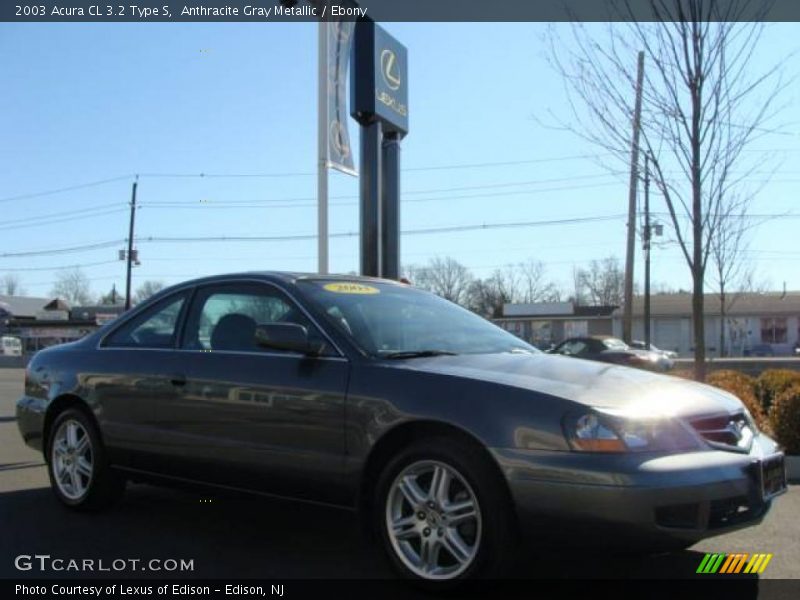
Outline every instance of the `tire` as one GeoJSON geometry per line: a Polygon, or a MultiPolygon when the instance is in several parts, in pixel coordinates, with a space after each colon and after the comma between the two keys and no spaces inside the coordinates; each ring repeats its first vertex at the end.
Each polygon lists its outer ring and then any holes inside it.
{"type": "Polygon", "coordinates": [[[401,576],[431,588],[452,587],[462,581],[475,578],[500,577],[509,567],[517,545],[514,523],[514,513],[505,482],[483,449],[456,439],[442,437],[420,440],[403,449],[388,462],[376,484],[372,515],[372,525],[391,563],[401,576]]]}
{"type": "Polygon", "coordinates": [[[106,452],[97,428],[92,418],[80,409],[70,408],[60,413],[53,423],[46,448],[46,459],[51,487],[57,499],[68,508],[83,511],[98,511],[108,507],[117,501],[124,491],[125,481],[123,477],[111,470],[108,464],[106,452]]]}

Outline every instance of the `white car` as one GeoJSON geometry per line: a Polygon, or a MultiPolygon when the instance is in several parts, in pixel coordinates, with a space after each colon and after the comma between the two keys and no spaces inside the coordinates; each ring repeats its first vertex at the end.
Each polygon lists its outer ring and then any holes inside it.
{"type": "MultiPolygon", "coordinates": [[[[668,350],[664,350],[660,349],[651,343],[648,350],[655,352],[662,354],[668,358],[673,359],[678,358],[678,353],[674,351],[668,350]]],[[[633,340],[629,345],[633,348],[644,350],[647,350],[647,344],[643,341],[637,340],[633,340]]]]}
{"type": "Polygon", "coordinates": [[[19,338],[11,336],[2,336],[0,339],[0,355],[11,356],[22,356],[22,346],[21,341],[19,338]]]}

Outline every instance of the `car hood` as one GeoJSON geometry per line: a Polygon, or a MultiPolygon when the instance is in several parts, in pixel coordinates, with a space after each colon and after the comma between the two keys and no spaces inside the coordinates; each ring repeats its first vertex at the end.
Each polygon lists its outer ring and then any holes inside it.
{"type": "Polygon", "coordinates": [[[599,362],[542,353],[533,355],[505,353],[429,357],[399,361],[398,367],[435,374],[492,382],[558,397],[584,405],[632,415],[658,415],[688,417],[715,414],[729,414],[742,410],[742,404],[736,397],[717,388],[676,377],[658,374],[642,370],[599,362]]]}

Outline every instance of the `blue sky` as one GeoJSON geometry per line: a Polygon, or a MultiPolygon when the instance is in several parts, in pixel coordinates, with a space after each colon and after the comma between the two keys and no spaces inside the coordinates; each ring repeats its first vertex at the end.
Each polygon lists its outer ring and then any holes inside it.
{"type": "MultiPolygon", "coordinates": [[[[132,174],[139,173],[138,237],[275,236],[316,233],[316,24],[292,24],[0,24],[0,184],[0,275],[14,271],[30,295],[48,295],[58,267],[83,264],[95,294],[124,286],[124,263],[116,260],[122,242],[88,251],[54,253],[32,257],[2,257],[2,253],[59,249],[126,238],[132,174]],[[111,179],[108,183],[45,195],[26,195],[111,179]],[[277,174],[273,177],[196,177],[200,174],[277,174]]],[[[600,151],[570,134],[542,127],[550,110],[565,115],[563,84],[545,62],[544,24],[388,24],[384,27],[409,47],[410,133],[403,143],[402,229],[622,215],[627,207],[627,176],[612,176],[591,157],[600,151]]],[[[573,267],[610,255],[624,257],[625,218],[595,223],[403,236],[402,262],[421,263],[434,256],[451,255],[482,277],[503,264],[534,258],[545,263],[549,277],[569,289],[573,267]]],[[[138,245],[142,265],[134,270],[134,286],[149,278],[171,283],[206,274],[253,269],[316,270],[316,241],[167,243],[142,241],[138,245]]],[[[752,210],[758,213],[800,212],[800,100],[795,87],[785,90],[777,133],[764,136],[749,151],[769,150],[778,162],[772,181],[761,189],[752,210]]],[[[800,289],[796,232],[800,219],[784,218],[767,221],[753,233],[748,259],[774,288],[800,289]]],[[[358,232],[357,179],[331,173],[331,232],[358,232]]],[[[799,24],[770,25],[753,68],[778,62],[798,47],[799,24]]],[[[689,272],[676,246],[653,251],[653,282],[687,289],[689,272]]],[[[331,240],[331,270],[345,272],[359,268],[356,236],[331,240]]],[[[789,75],[797,74],[796,57],[784,65],[789,75]]],[[[663,201],[654,196],[653,210],[664,211],[663,201]]]]}

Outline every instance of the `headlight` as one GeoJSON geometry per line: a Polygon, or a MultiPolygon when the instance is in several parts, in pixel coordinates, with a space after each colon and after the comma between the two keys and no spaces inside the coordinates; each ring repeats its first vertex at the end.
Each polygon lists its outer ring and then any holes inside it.
{"type": "Polygon", "coordinates": [[[573,450],[593,452],[631,452],[692,450],[701,447],[696,437],[681,423],[668,417],[629,418],[599,411],[569,414],[564,420],[564,428],[568,443],[573,450]]]}

